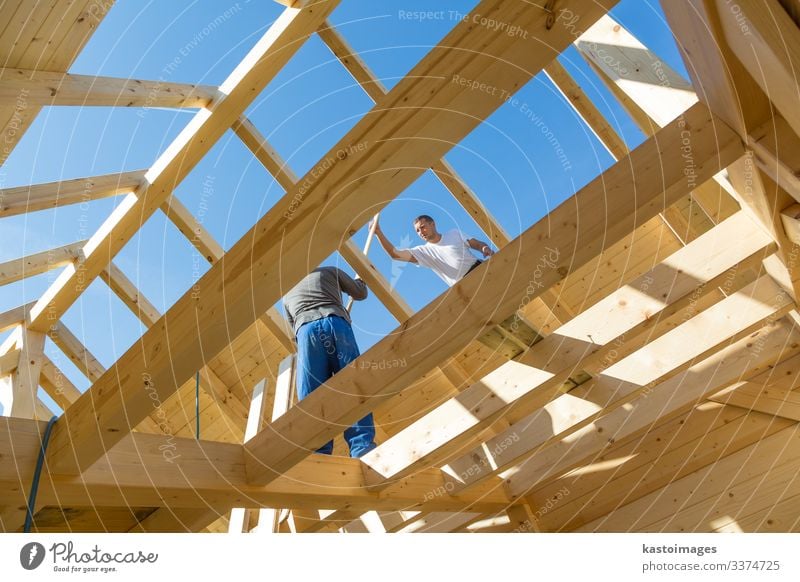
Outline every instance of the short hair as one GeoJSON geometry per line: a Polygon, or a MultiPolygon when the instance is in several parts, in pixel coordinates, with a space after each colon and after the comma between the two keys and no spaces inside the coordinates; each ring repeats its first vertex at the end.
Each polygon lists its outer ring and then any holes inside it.
{"type": "Polygon", "coordinates": [[[424,221],[432,223],[436,222],[434,220],[431,216],[423,214],[418,216],[414,219],[413,224],[417,224],[419,222],[424,221]]]}

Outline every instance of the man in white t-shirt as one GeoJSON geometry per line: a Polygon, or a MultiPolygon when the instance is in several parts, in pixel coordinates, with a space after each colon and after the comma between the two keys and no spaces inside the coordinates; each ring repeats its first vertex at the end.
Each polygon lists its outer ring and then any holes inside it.
{"type": "Polygon", "coordinates": [[[494,254],[487,243],[473,238],[466,238],[457,228],[441,234],[437,231],[435,221],[429,215],[421,215],[414,220],[414,227],[418,235],[424,240],[426,244],[407,249],[398,249],[386,238],[378,223],[375,227],[375,233],[386,252],[395,260],[414,263],[431,268],[449,287],[453,285],[481,263],[469,250],[472,249],[481,252],[485,258],[494,254]]]}

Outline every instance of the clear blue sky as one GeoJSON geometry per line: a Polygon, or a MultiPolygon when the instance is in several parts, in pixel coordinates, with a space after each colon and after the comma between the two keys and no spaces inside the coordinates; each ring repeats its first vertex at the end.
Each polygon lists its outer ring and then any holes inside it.
{"type": "MultiPolygon", "coordinates": [[[[508,232],[515,237],[609,166],[613,160],[541,74],[516,94],[554,132],[568,158],[566,168],[541,131],[520,109],[505,105],[446,156],[508,232]]],[[[279,4],[267,1],[118,0],[71,69],[75,73],[219,85],[281,12],[279,4]]],[[[190,111],[98,108],[60,107],[44,108],[0,173],[0,188],[148,168],[191,117],[190,111]]],[[[357,123],[373,104],[318,38],[311,38],[247,112],[297,174],[302,175],[357,123]]],[[[176,191],[183,202],[226,249],[231,247],[284,193],[232,132],[228,132],[176,191]],[[209,209],[200,210],[202,195],[209,209]]],[[[410,21],[400,17],[401,11],[430,10],[430,3],[423,0],[360,1],[344,0],[330,19],[390,89],[456,24],[455,20],[410,21]]],[[[195,250],[161,213],[155,214],[116,258],[116,262],[163,313],[182,295],[198,274],[195,250]]],[[[108,199],[0,220],[0,262],[90,237],[117,203],[108,199]]],[[[97,280],[65,315],[64,320],[106,367],[112,365],[145,329],[103,283],[97,280]]],[[[382,226],[397,244],[418,244],[410,220],[421,212],[436,216],[440,229],[458,227],[469,235],[486,238],[429,171],[383,211],[382,226]]],[[[686,73],[657,2],[624,0],[611,12],[622,24],[680,73],[686,73]]],[[[390,262],[376,243],[369,256],[415,310],[420,308],[446,288],[430,270],[390,262]]],[[[572,47],[560,59],[632,148],[644,139],[572,47]]],[[[398,325],[374,297],[355,306],[353,313],[357,337],[363,352],[398,325]]],[[[0,288],[0,312],[40,297],[58,273],[51,272],[0,288]]],[[[89,383],[48,340],[46,351],[78,387],[85,390],[89,383]]],[[[441,9],[467,13],[478,0],[442,2],[441,9]]],[[[365,229],[355,237],[360,247],[366,236],[365,229]]]]}

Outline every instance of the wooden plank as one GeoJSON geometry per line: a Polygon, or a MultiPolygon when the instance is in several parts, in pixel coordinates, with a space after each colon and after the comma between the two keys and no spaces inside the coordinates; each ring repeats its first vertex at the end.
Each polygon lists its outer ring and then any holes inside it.
{"type": "Polygon", "coordinates": [[[64,323],[59,321],[51,327],[47,335],[85,376],[93,382],[97,381],[107,370],[99,361],[66,326],[64,323]]]}
{"type": "Polygon", "coordinates": [[[249,119],[241,117],[233,124],[232,129],[236,134],[265,168],[286,191],[290,190],[299,179],[291,168],[280,156],[277,152],[249,119]]]}
{"type": "MultiPolygon", "coordinates": [[[[255,436],[265,422],[270,407],[266,397],[266,382],[263,380],[254,386],[244,434],[244,442],[255,436]]],[[[248,516],[244,508],[235,507],[231,509],[231,513],[228,522],[228,533],[242,533],[247,531],[246,526],[248,516]]],[[[272,527],[272,520],[268,526],[272,527]]]]}
{"type": "Polygon", "coordinates": [[[148,327],[154,325],[161,315],[157,308],[144,296],[135,285],[116,264],[112,262],[101,272],[100,277],[108,286],[131,311],[135,315],[148,327]]]}
{"type": "Polygon", "coordinates": [[[795,204],[781,211],[781,219],[786,235],[791,242],[796,245],[800,245],[800,204],[795,204]]]}
{"type": "Polygon", "coordinates": [[[164,213],[201,254],[208,263],[212,264],[221,258],[224,254],[223,248],[204,227],[200,221],[184,206],[174,194],[162,204],[161,209],[164,213]]]}
{"type": "MultiPolygon", "coordinates": [[[[721,0],[716,0],[716,7],[722,31],[729,47],[784,118],[796,134],[800,134],[800,111],[797,106],[798,84],[796,72],[800,64],[800,31],[777,0],[737,0],[737,10],[733,11],[728,4],[721,0]]],[[[746,108],[749,103],[742,103],[746,108]]]]}
{"type": "Polygon", "coordinates": [[[144,179],[145,171],[137,171],[75,179],[43,184],[10,188],[0,190],[0,217],[10,216],[72,204],[86,203],[93,200],[114,196],[136,190],[144,179]]]}
{"type": "Polygon", "coordinates": [[[32,302],[27,304],[16,307],[0,314],[0,332],[3,332],[11,328],[24,323],[27,314],[36,302],[32,302]]]}
{"type": "Polygon", "coordinates": [[[161,80],[156,81],[70,74],[59,72],[41,71],[12,68],[0,68],[0,102],[11,102],[23,93],[30,104],[37,106],[86,106],[200,108],[207,107],[219,94],[215,87],[203,85],[173,83],[161,80]]]}
{"type": "Polygon", "coordinates": [[[303,44],[297,41],[308,37],[338,4],[337,0],[321,2],[309,0],[302,9],[286,9],[219,89],[226,96],[215,101],[212,110],[200,110],[147,172],[144,183],[136,190],[136,194],[129,194],[94,235],[84,250],[86,257],[80,272],[68,267],[45,293],[31,312],[30,327],[35,330],[46,331],[50,321],[42,314],[58,319],[77,299],[85,286],[95,278],[127,242],[135,235],[142,223],[164,203],[181,182],[277,73],[303,44]]]}
{"type": "MultiPolygon", "coordinates": [[[[163,400],[203,362],[204,354],[216,354],[279,298],[280,289],[299,281],[306,273],[305,265],[323,260],[338,246],[342,232],[366,222],[367,216],[354,220],[358,212],[369,207],[371,216],[419,176],[423,168],[442,155],[503,103],[499,96],[477,95],[449,80],[449,74],[458,69],[512,93],[551,58],[549,51],[532,51],[501,32],[462,22],[386,97],[385,102],[360,121],[307,176],[267,213],[197,284],[200,293],[185,294],[165,315],[165,326],[151,329],[116,364],[126,374],[108,375],[66,412],[55,428],[48,453],[48,461],[63,470],[77,471],[91,464],[128,433],[130,423],[139,421],[151,405],[142,385],[142,372],[149,374],[151,384],[163,400]],[[337,190],[337,204],[326,205],[332,187],[343,180],[348,186],[337,190]],[[312,229],[324,211],[325,236],[312,229]],[[422,140],[385,139],[389,131],[395,136],[416,135],[422,140]],[[78,458],[59,452],[75,448],[78,458]],[[405,169],[391,173],[381,171],[388,167],[405,169]],[[114,390],[104,390],[102,385],[115,386],[114,390]],[[160,346],[154,353],[146,346],[160,346]],[[406,100],[405,107],[394,106],[406,100]]],[[[547,36],[549,47],[565,47],[572,37],[561,26],[546,30],[546,15],[534,7],[507,0],[485,0],[477,9],[504,20],[516,19],[536,37],[547,36]]],[[[566,5],[591,22],[613,4],[574,0],[566,5]]],[[[700,162],[704,161],[710,144],[704,128],[710,120],[698,113],[695,132],[700,162]]],[[[714,145],[716,159],[739,155],[740,145],[726,142],[724,129],[714,145]]],[[[452,345],[463,347],[476,329],[484,326],[477,315],[468,315],[472,323],[452,345]]],[[[643,148],[641,158],[658,158],[658,147],[643,148]]],[[[443,358],[433,351],[423,364],[435,365],[443,358]]],[[[636,224],[633,217],[619,229],[627,231],[636,224]]],[[[407,336],[394,336],[400,346],[409,340],[407,336]]],[[[507,247],[509,257],[522,248],[507,247]]],[[[519,296],[506,300],[508,305],[519,302],[519,296]]],[[[325,8],[333,9],[333,2],[325,2],[325,8]]],[[[40,305],[52,303],[45,296],[40,305]]],[[[342,398],[342,405],[349,407],[348,399],[342,398]]],[[[576,234],[570,229],[564,229],[563,234],[576,234]]],[[[488,292],[482,300],[489,303],[488,292]]]]}
{"type": "MultiPolygon", "coordinates": [[[[405,388],[414,377],[430,369],[436,362],[460,349],[465,341],[486,325],[484,317],[491,315],[503,319],[520,305],[520,297],[537,297],[539,289],[526,290],[531,284],[530,274],[516,269],[516,258],[527,252],[541,254],[542,245],[560,250],[552,269],[543,270],[540,285],[545,289],[562,278],[569,265],[574,268],[586,262],[605,246],[612,244],[633,230],[637,223],[651,219],[657,211],[650,202],[663,194],[661,184],[651,184],[652,194],[645,193],[646,183],[637,170],[649,159],[657,159],[668,188],[664,195],[666,199],[685,194],[687,185],[683,171],[683,160],[661,155],[669,150],[671,139],[679,143],[682,126],[694,127],[696,161],[703,159],[701,141],[703,134],[705,108],[699,104],[681,119],[660,132],[656,141],[647,142],[578,193],[576,199],[561,206],[502,250],[484,265],[489,280],[502,281],[503,295],[492,285],[481,284],[481,279],[467,277],[458,283],[459,294],[450,293],[441,297],[406,322],[403,329],[373,347],[363,358],[374,361],[403,357],[408,349],[416,354],[413,367],[370,374],[369,379],[350,377],[349,370],[343,371],[298,405],[296,415],[291,412],[274,424],[274,431],[295,445],[281,449],[273,443],[269,434],[262,433],[247,445],[250,450],[275,470],[280,471],[334,434],[335,427],[354,420],[384,398],[405,388]],[[586,208],[613,203],[618,209],[616,225],[600,212],[581,212],[581,221],[575,221],[573,207],[586,208]],[[433,338],[440,327],[432,323],[438,320],[450,322],[459,317],[459,326],[451,325],[450,341],[444,346],[433,338]],[[623,194],[636,175],[637,195],[635,202],[623,194]],[[548,225],[554,220],[565,227],[553,233],[548,225]],[[419,345],[431,346],[422,354],[416,349],[419,345]],[[468,299],[470,308],[465,314],[465,303],[468,299]],[[415,324],[418,320],[427,322],[424,326],[415,324]],[[621,211],[626,203],[630,213],[621,211]],[[404,329],[414,329],[413,334],[405,333],[404,329]],[[667,177],[674,170],[678,175],[667,177]],[[601,239],[591,238],[596,233],[601,239]]],[[[712,138],[707,145],[716,164],[721,143],[712,138]]],[[[732,160],[741,152],[741,141],[731,133],[732,160]]],[[[718,170],[701,161],[708,177],[718,170]]],[[[253,474],[263,478],[263,471],[253,474]]]]}
{"type": "Polygon", "coordinates": [[[732,390],[715,395],[710,398],[712,401],[756,411],[800,422],[800,393],[793,391],[793,387],[765,387],[752,382],[746,382],[732,390]]]}
{"type": "Polygon", "coordinates": [[[569,73],[558,60],[554,60],[543,70],[562,95],[568,104],[572,107],[614,159],[617,160],[627,155],[629,150],[625,142],[611,126],[599,110],[586,95],[569,73]]]}
{"type": "Polygon", "coordinates": [[[21,351],[18,347],[0,355],[0,376],[5,376],[16,370],[19,364],[21,351]]]}
{"type": "Polygon", "coordinates": [[[2,387],[2,404],[5,415],[29,419],[36,418],[37,410],[41,410],[41,406],[38,406],[38,395],[39,381],[44,355],[43,351],[45,335],[21,326],[16,344],[19,351],[18,363],[2,387]]]}
{"type": "Polygon", "coordinates": [[[26,256],[0,264],[0,286],[12,283],[23,279],[50,271],[74,262],[80,258],[82,249],[86,241],[79,241],[70,244],[26,256]]]}
{"type": "Polygon", "coordinates": [[[755,161],[758,167],[792,196],[794,200],[800,201],[800,155],[800,139],[784,119],[776,112],[767,122],[751,131],[748,137],[748,145],[753,149],[755,161]]]}
{"type": "Polygon", "coordinates": [[[374,102],[378,102],[386,93],[385,86],[373,73],[362,59],[352,48],[347,41],[330,22],[326,21],[317,31],[320,38],[353,77],[357,84],[363,88],[368,95],[374,102]]]}
{"type": "Polygon", "coordinates": [[[80,397],[81,393],[54,363],[45,355],[43,359],[43,363],[41,371],[40,384],[45,391],[62,410],[65,410],[80,397]]]}

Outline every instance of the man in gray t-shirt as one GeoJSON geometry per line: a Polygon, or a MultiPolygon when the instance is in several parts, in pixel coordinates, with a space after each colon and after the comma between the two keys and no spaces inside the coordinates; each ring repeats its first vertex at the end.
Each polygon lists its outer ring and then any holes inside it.
{"type": "MultiPolygon", "coordinates": [[[[342,290],[356,300],[366,299],[368,291],[366,284],[360,279],[353,279],[336,267],[320,267],[308,275],[285,295],[283,301],[289,322],[295,331],[298,348],[297,363],[297,400],[301,400],[360,355],[350,323],[350,317],[342,302],[342,290]]],[[[344,436],[350,450],[351,457],[360,457],[375,448],[375,431],[373,418],[371,413],[344,431],[344,436]]],[[[334,444],[330,441],[317,450],[318,453],[331,454],[334,444]]]]}

